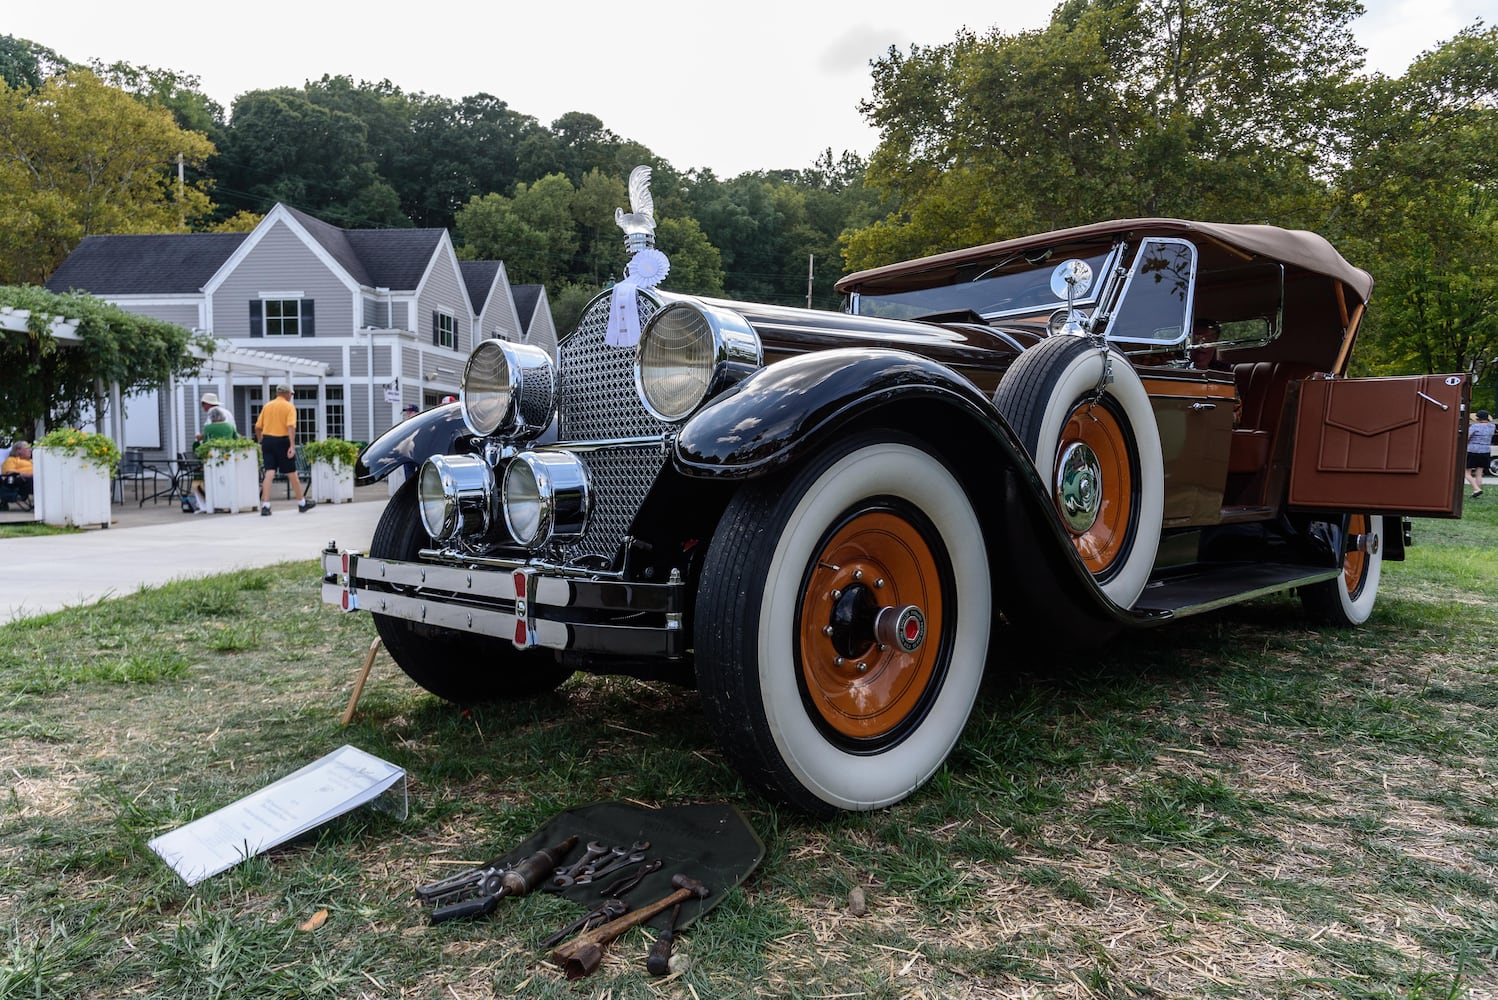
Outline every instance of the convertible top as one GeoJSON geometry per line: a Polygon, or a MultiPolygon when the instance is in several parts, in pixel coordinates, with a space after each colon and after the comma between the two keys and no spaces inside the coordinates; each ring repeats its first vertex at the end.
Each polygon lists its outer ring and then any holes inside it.
{"type": "Polygon", "coordinates": [[[888,294],[961,282],[988,268],[998,268],[1010,257],[1036,264],[1041,253],[1064,247],[1065,251],[1054,259],[1058,263],[1066,256],[1082,256],[1081,248],[1091,245],[1103,250],[1118,236],[1176,236],[1192,238],[1204,252],[1203,237],[1242,260],[1258,259],[1279,263],[1340,281],[1358,302],[1367,302],[1373,282],[1369,273],[1348,263],[1325,238],[1312,232],[1265,225],[1222,224],[1163,218],[1145,218],[1111,221],[1018,238],[860,271],[841,278],[835,285],[837,292],[870,295],[888,294]]]}

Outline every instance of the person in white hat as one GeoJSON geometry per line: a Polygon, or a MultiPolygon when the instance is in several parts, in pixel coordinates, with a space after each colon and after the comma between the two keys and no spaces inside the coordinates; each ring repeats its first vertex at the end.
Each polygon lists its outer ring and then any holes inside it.
{"type": "Polygon", "coordinates": [[[238,431],[232,413],[220,404],[219,397],[213,392],[203,393],[200,399],[200,405],[204,415],[205,426],[203,432],[197,435],[197,440],[218,437],[235,437],[238,431]]]}
{"type": "Polygon", "coordinates": [[[289,384],[281,383],[276,386],[277,397],[269,402],[261,411],[254,427],[255,438],[261,443],[264,470],[261,494],[261,516],[271,516],[270,494],[276,472],[286,473],[298,503],[298,512],[305,512],[315,507],[315,502],[304,495],[295,460],[296,409],[291,401],[293,390],[289,384]]]}

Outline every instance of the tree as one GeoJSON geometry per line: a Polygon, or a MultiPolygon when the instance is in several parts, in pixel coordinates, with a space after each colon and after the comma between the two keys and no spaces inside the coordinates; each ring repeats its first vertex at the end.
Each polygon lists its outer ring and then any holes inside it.
{"type": "Polygon", "coordinates": [[[305,90],[282,88],[249,92],[236,99],[232,114],[233,127],[226,134],[222,156],[214,162],[227,198],[235,207],[263,212],[277,202],[285,202],[343,227],[410,226],[409,220],[399,209],[399,198],[378,173],[368,141],[368,126],[355,114],[319,103],[305,90]]]}
{"type": "Polygon", "coordinates": [[[182,231],[212,208],[207,194],[200,183],[177,184],[175,168],[179,155],[185,164],[201,166],[214,149],[204,135],[179,128],[168,111],[147,106],[119,90],[103,84],[92,72],[77,69],[47,79],[37,91],[22,91],[0,84],[0,283],[42,283],[85,235],[182,231]]]}
{"type": "Polygon", "coordinates": [[[902,211],[849,238],[846,259],[854,267],[1111,217],[1171,215],[1304,225],[1323,218],[1325,181],[1344,142],[1352,82],[1362,59],[1347,26],[1360,9],[1355,0],[1312,0],[1292,6],[1269,0],[1067,0],[1044,29],[1014,35],[961,33],[949,45],[890,52],[875,65],[873,96],[862,109],[883,135],[870,164],[870,181],[899,199],[902,211]]]}
{"type": "Polygon", "coordinates": [[[1360,364],[1373,371],[1473,372],[1480,386],[1490,381],[1492,360],[1498,353],[1498,222],[1498,165],[1492,153],[1498,146],[1498,28],[1483,28],[1479,23],[1418,58],[1400,79],[1373,78],[1363,90],[1350,160],[1339,178],[1331,236],[1375,275],[1375,291],[1363,332],[1360,364]]]}
{"type": "Polygon", "coordinates": [[[49,77],[70,68],[70,64],[53,51],[30,41],[3,34],[0,38],[0,81],[17,90],[35,90],[49,77]]]}
{"type": "Polygon", "coordinates": [[[202,362],[191,354],[192,345],[211,351],[212,338],[194,339],[189,331],[177,325],[127,312],[87,295],[57,295],[36,287],[0,287],[0,305],[30,312],[27,333],[0,333],[0,427],[31,427],[39,421],[56,426],[76,426],[84,412],[103,412],[100,388],[116,382],[126,395],[166,384],[171,377],[185,378],[198,370],[202,362]],[[55,316],[77,323],[78,345],[59,344],[49,331],[49,320],[55,316]]]}

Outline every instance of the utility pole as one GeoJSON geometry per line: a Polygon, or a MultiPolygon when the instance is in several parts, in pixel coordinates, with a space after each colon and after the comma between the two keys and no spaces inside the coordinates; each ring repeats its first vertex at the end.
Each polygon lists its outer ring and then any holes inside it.
{"type": "Polygon", "coordinates": [[[812,297],[814,270],[814,254],[809,254],[808,268],[807,303],[807,308],[812,308],[812,297]]]}
{"type": "Polygon", "coordinates": [[[185,228],[185,185],[184,154],[179,151],[177,158],[177,169],[179,216],[179,225],[185,228]]]}

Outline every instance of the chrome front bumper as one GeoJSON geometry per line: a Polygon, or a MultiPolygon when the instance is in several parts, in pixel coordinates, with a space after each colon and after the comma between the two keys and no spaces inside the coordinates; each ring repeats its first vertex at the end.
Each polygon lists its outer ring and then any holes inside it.
{"type": "Polygon", "coordinates": [[[430,626],[506,639],[520,649],[542,648],[635,656],[680,657],[687,645],[683,627],[684,584],[677,578],[663,584],[572,577],[544,571],[524,563],[500,564],[492,559],[482,568],[396,561],[330,548],[321,554],[323,601],[349,611],[367,611],[430,626]]]}

